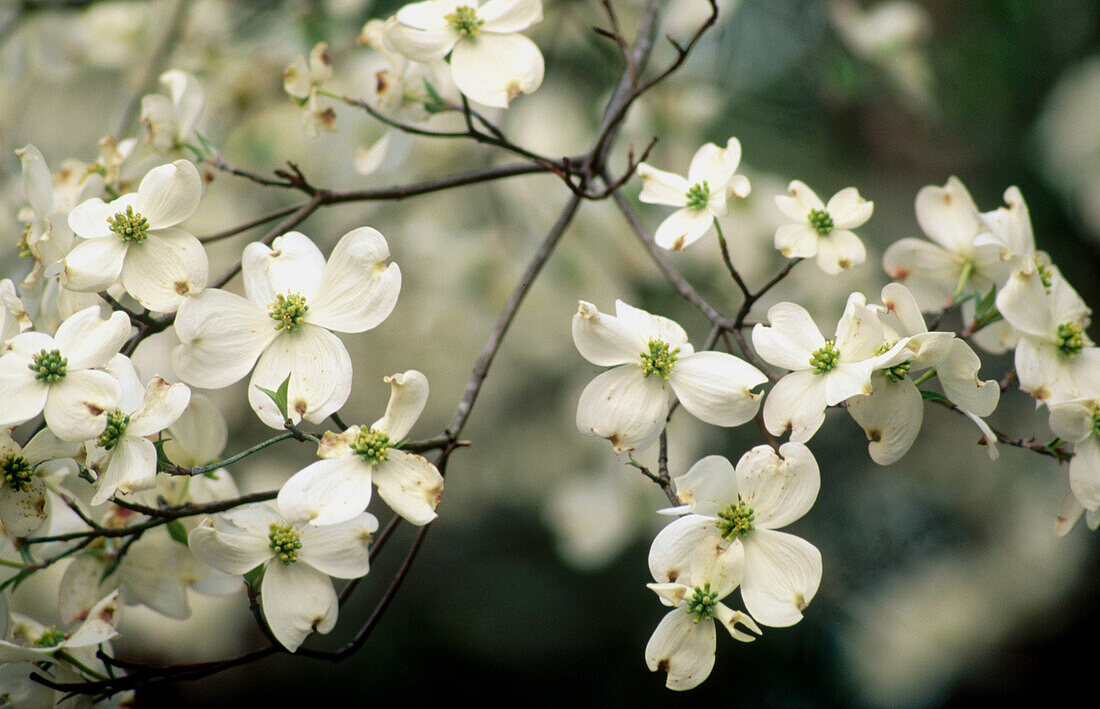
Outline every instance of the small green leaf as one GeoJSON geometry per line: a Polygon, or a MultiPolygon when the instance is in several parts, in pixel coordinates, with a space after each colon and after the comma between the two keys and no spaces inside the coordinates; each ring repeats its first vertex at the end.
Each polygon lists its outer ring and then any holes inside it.
{"type": "Polygon", "coordinates": [[[265,566],[262,563],[244,574],[244,580],[251,589],[258,590],[263,577],[265,566]]]}
{"type": "Polygon", "coordinates": [[[164,436],[162,431],[158,436],[157,440],[153,442],[156,452],[156,466],[157,472],[163,472],[176,466],[169,458],[164,451],[164,444],[172,438],[164,436]]]}
{"type": "Polygon", "coordinates": [[[179,519],[168,522],[166,526],[168,533],[173,540],[185,546],[188,546],[188,534],[186,529],[179,519]]]}
{"type": "Polygon", "coordinates": [[[425,102],[425,109],[430,115],[450,109],[446,102],[430,82],[426,79],[424,79],[425,90],[428,95],[429,100],[425,102]]]}
{"type": "Polygon", "coordinates": [[[951,403],[949,399],[943,395],[937,392],[928,390],[920,390],[920,393],[923,400],[930,400],[951,403]]]}
{"type": "Polygon", "coordinates": [[[288,391],[291,374],[288,374],[279,387],[277,391],[273,391],[259,386],[255,387],[269,396],[278,408],[285,421],[289,421],[287,405],[288,405],[288,391]]]}

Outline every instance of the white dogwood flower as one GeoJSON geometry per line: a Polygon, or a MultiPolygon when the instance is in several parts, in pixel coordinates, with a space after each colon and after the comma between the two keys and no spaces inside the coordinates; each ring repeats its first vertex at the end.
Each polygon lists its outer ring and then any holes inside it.
{"type": "Polygon", "coordinates": [[[384,378],[391,386],[391,394],[385,415],[369,427],[353,426],[341,434],[326,432],[318,447],[319,460],[295,474],[282,487],[278,496],[280,507],[291,517],[308,520],[315,525],[329,525],[350,519],[364,510],[371,499],[372,483],[378,487],[379,494],[394,511],[417,526],[434,520],[443,488],[443,478],[435,467],[423,457],[401,450],[397,446],[410,430],[424,408],[428,394],[428,381],[420,371],[409,370],[384,378]]]}
{"type": "Polygon", "coordinates": [[[649,671],[663,671],[667,674],[666,687],[675,690],[686,690],[696,687],[709,676],[715,662],[716,640],[715,620],[725,628],[734,639],[744,642],[755,641],[755,636],[737,627],[741,626],[759,635],[761,630],[749,615],[731,609],[722,602],[741,582],[744,560],[741,547],[723,549],[717,537],[710,537],[691,550],[690,564],[673,582],[654,575],[658,582],[647,585],[659,596],[662,604],[674,607],[661,621],[648,642],[644,653],[649,671]]]}
{"type": "Polygon", "coordinates": [[[25,332],[13,338],[7,345],[7,351],[0,359],[0,427],[20,424],[43,412],[49,428],[62,440],[79,441],[94,438],[103,430],[108,412],[114,409],[121,393],[118,381],[103,369],[130,336],[130,319],[125,313],[115,312],[106,320],[99,319],[99,307],[93,306],[71,316],[62,323],[53,337],[40,332],[25,332]]]}
{"type": "Polygon", "coordinates": [[[816,264],[827,274],[834,275],[866,261],[866,251],[861,241],[851,230],[864,224],[872,215],[873,203],[862,198],[855,187],[846,188],[837,193],[825,204],[810,188],[800,181],[794,179],[789,186],[789,195],[776,195],[776,205],[785,215],[799,223],[779,226],[775,234],[775,246],[786,258],[807,258],[816,256],[816,264]]]}
{"type": "Polygon", "coordinates": [[[1074,443],[1074,454],[1069,467],[1069,482],[1072,493],[1086,510],[1100,511],[1100,399],[1081,399],[1051,405],[1049,422],[1052,431],[1061,438],[1074,443]]]}
{"type": "Polygon", "coordinates": [[[369,570],[368,546],[378,526],[377,518],[365,512],[345,522],[319,527],[285,515],[276,505],[256,502],[206,519],[189,534],[188,547],[201,561],[229,574],[242,575],[262,565],[264,570],[260,590],[263,613],[275,638],[290,651],[294,652],[311,632],[328,633],[335,626],[338,612],[338,599],[329,577],[348,579],[364,576],[369,570]]]}
{"type": "Polygon", "coordinates": [[[717,218],[727,214],[727,198],[732,194],[744,199],[752,189],[746,176],[735,174],[741,157],[741,146],[736,138],[731,137],[723,149],[712,143],[705,144],[696,152],[690,164],[687,177],[659,170],[645,163],[638,164],[637,173],[643,182],[643,189],[639,197],[641,202],[674,206],[680,208],[661,223],[654,236],[656,243],[663,248],[670,250],[680,250],[693,243],[706,234],[717,218]]]}
{"type": "Polygon", "coordinates": [[[69,215],[69,225],[77,235],[87,239],[71,250],[64,260],[63,285],[74,291],[99,292],[118,282],[144,307],[158,312],[174,312],[186,298],[202,291],[208,279],[208,260],[201,243],[192,235],[176,226],[191,216],[198,207],[202,194],[201,179],[195,165],[185,159],[149,170],[134,193],[126,194],[109,203],[94,198],[77,205],[69,215]]]}
{"type": "Polygon", "coordinates": [[[592,380],[581,394],[576,419],[578,428],[582,433],[609,439],[616,453],[643,449],[654,441],[663,427],[672,394],[676,396],[685,409],[706,423],[728,427],[741,425],[756,415],[761,394],[752,391],[768,380],[766,376],[753,366],[730,354],[711,351],[695,352],[684,330],[676,322],[616,301],[616,316],[600,313],[593,304],[581,301],[572,323],[573,339],[581,355],[593,364],[613,368],[592,380]]]}
{"type": "Polygon", "coordinates": [[[48,428],[38,432],[23,448],[4,432],[0,430],[0,521],[12,537],[25,537],[39,528],[49,518],[51,505],[44,476],[61,472],[75,472],[76,464],[73,458],[80,454],[80,443],[60,441],[48,428]]]}
{"type": "Polygon", "coordinates": [[[750,615],[765,626],[784,627],[797,623],[818,589],[822,573],[821,555],[815,547],[801,538],[777,530],[801,518],[814,505],[820,486],[819,468],[811,452],[802,443],[790,442],[781,445],[778,455],[769,445],[756,446],[741,457],[735,469],[724,456],[706,456],[674,480],[678,497],[685,504],[665,512],[688,513],[669,524],[655,538],[649,556],[650,570],[658,581],[674,581],[684,573],[697,548],[716,538],[721,539],[720,553],[733,553],[745,563],[740,592],[750,615]]]}
{"type": "Polygon", "coordinates": [[[146,132],[146,143],[161,153],[184,147],[195,137],[195,128],[204,106],[205,98],[203,88],[194,75],[180,70],[170,70],[160,74],[159,81],[168,89],[170,96],[151,94],[142,97],[140,121],[146,132]]]}
{"type": "Polygon", "coordinates": [[[218,289],[209,289],[182,304],[173,325],[182,344],[172,352],[173,369],[182,380],[198,388],[221,389],[241,379],[255,366],[248,390],[249,403],[263,422],[274,428],[283,428],[283,418],[274,402],[258,386],[275,392],[290,374],[287,414],[295,424],[303,418],[317,424],[345,404],[352,384],[352,363],[344,344],[330,331],[360,333],[379,325],[392,311],[400,289],[401,274],[397,264],[385,264],[390,252],[383,236],[371,227],[360,227],[344,235],[336,245],[328,262],[309,238],[295,231],[276,238],[271,247],[257,242],[247,245],[243,255],[244,297],[218,289]]]}
{"type": "Polygon", "coordinates": [[[824,421],[826,408],[860,394],[866,395],[872,393],[871,374],[877,369],[898,365],[908,357],[904,340],[880,354],[879,349],[883,342],[883,326],[866,306],[862,294],[854,293],[850,297],[833,339],[825,340],[807,311],[796,303],[780,302],[768,310],[769,325],[757,324],[752,331],[753,344],[759,356],[769,363],[791,370],[770,391],[764,403],[763,415],[767,431],[780,436],[790,428],[791,440],[804,443],[812,437],[824,421]]]}
{"type": "Polygon", "coordinates": [[[426,0],[404,6],[387,25],[384,32],[385,40],[390,48],[412,60],[426,63],[441,59],[450,53],[450,66],[455,85],[468,98],[483,105],[504,108],[520,93],[532,93],[542,84],[545,62],[535,42],[518,33],[543,20],[541,0],[490,0],[482,5],[479,0],[426,0]]]}

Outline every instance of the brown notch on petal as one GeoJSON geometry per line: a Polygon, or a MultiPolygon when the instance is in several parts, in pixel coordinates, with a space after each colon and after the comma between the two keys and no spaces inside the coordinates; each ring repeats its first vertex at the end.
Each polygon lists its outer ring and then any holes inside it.
{"type": "Polygon", "coordinates": [[[302,399],[297,399],[294,403],[293,409],[300,415],[304,415],[308,410],[308,402],[302,399]]]}
{"type": "Polygon", "coordinates": [[[180,295],[186,295],[190,293],[190,284],[185,281],[176,281],[174,284],[174,288],[176,292],[180,295]]]}
{"type": "Polygon", "coordinates": [[[104,413],[104,409],[100,408],[96,403],[86,401],[82,402],[84,407],[88,410],[90,414],[94,417],[100,416],[104,413]]]}
{"type": "Polygon", "coordinates": [[[658,669],[666,673],[670,672],[670,664],[668,658],[664,658],[659,661],[657,665],[658,669]]]}
{"type": "Polygon", "coordinates": [[[880,430],[874,429],[870,429],[865,432],[869,441],[878,442],[882,440],[882,435],[880,430]]]}

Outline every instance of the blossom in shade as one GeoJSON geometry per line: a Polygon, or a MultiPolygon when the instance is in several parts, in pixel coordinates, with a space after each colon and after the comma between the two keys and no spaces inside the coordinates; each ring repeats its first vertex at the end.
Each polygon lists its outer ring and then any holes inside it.
{"type": "Polygon", "coordinates": [[[219,389],[234,383],[254,369],[248,391],[249,403],[264,423],[274,428],[283,428],[283,418],[274,402],[260,388],[276,391],[289,374],[288,415],[295,424],[303,418],[317,424],[343,405],[351,390],[352,364],[345,346],[332,331],[353,333],[366,331],[380,324],[392,311],[400,289],[401,275],[398,265],[385,263],[390,253],[383,235],[370,227],[361,227],[345,234],[336,245],[328,262],[309,238],[295,231],[276,238],[271,247],[258,242],[247,245],[242,257],[245,297],[214,288],[184,302],[173,325],[181,343],[172,353],[173,369],[184,382],[200,388],[219,389]]]}
{"type": "Polygon", "coordinates": [[[664,220],[655,233],[655,241],[661,247],[670,250],[680,250],[693,243],[707,233],[717,218],[727,214],[727,199],[731,194],[743,198],[750,193],[751,187],[747,177],[735,173],[741,158],[741,146],[736,138],[731,137],[723,149],[712,143],[705,144],[695,154],[690,164],[687,177],[659,170],[645,163],[638,164],[637,173],[643,182],[643,189],[639,197],[642,202],[680,207],[677,211],[664,220]]]}
{"type": "Polygon", "coordinates": [[[785,215],[797,223],[779,226],[775,235],[775,246],[786,258],[803,258],[816,257],[816,264],[827,274],[834,275],[866,261],[866,251],[861,241],[851,230],[864,224],[872,215],[873,203],[862,198],[855,187],[846,188],[837,193],[825,204],[810,188],[796,179],[789,184],[789,195],[776,195],[776,205],[785,215]]]}
{"type": "Polygon", "coordinates": [[[4,432],[0,430],[0,521],[11,536],[24,537],[37,530],[50,517],[51,503],[43,476],[61,472],[72,472],[76,470],[75,457],[80,454],[80,443],[60,441],[48,428],[38,432],[23,448],[4,432]]]}
{"type": "Polygon", "coordinates": [[[576,419],[578,428],[582,433],[609,439],[616,452],[644,449],[654,441],[663,427],[672,394],[676,396],[685,409],[706,423],[729,427],[740,425],[756,416],[761,394],[752,391],[768,380],[766,376],[753,366],[730,354],[710,351],[695,352],[684,330],[676,322],[616,301],[616,316],[600,313],[594,304],[581,301],[572,323],[573,339],[582,356],[593,364],[613,368],[593,379],[581,394],[576,419]]]}

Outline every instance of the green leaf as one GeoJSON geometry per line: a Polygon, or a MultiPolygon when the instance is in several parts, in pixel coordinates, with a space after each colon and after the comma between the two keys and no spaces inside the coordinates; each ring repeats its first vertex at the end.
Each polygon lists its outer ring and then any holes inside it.
{"type": "Polygon", "coordinates": [[[164,451],[164,443],[172,439],[166,436],[161,432],[158,436],[157,440],[153,442],[156,452],[156,468],[157,472],[163,472],[176,466],[169,458],[164,451]]]}
{"type": "Polygon", "coordinates": [[[179,519],[168,522],[166,526],[168,533],[173,540],[185,546],[188,546],[188,534],[186,529],[179,519]]]}
{"type": "Polygon", "coordinates": [[[278,408],[285,421],[290,421],[287,413],[288,399],[288,391],[291,374],[288,374],[279,387],[277,391],[272,391],[263,387],[257,386],[256,388],[270,397],[278,408]]]}
{"type": "Polygon", "coordinates": [[[937,392],[928,390],[920,390],[920,393],[923,400],[930,400],[951,403],[947,397],[937,392]]]}
{"type": "Polygon", "coordinates": [[[426,78],[423,81],[429,100],[425,102],[425,109],[429,114],[433,114],[445,111],[450,109],[446,102],[430,82],[426,78]]]}
{"type": "Polygon", "coordinates": [[[262,563],[244,574],[244,580],[251,589],[258,590],[263,577],[265,566],[262,563]]]}

